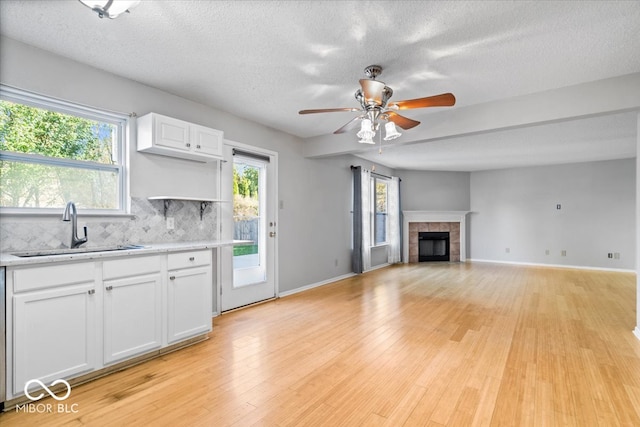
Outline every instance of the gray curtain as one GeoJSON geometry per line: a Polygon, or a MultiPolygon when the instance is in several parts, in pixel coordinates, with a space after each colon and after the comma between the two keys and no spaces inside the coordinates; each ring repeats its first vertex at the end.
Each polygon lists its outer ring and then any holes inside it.
{"type": "Polygon", "coordinates": [[[353,241],[352,264],[352,269],[354,273],[359,274],[363,272],[363,260],[362,249],[363,235],[362,212],[362,196],[361,173],[361,166],[356,167],[352,166],[353,184],[353,241]]]}

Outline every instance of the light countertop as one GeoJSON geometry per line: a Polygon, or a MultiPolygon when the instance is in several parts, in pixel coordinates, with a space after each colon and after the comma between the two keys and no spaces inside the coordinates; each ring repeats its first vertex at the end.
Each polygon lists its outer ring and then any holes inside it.
{"type": "MultiPolygon", "coordinates": [[[[90,260],[120,257],[132,255],[141,255],[157,253],[162,253],[217,248],[227,246],[244,245],[253,243],[252,241],[236,240],[217,240],[213,241],[205,241],[183,242],[163,243],[142,245],[138,248],[93,252],[79,252],[85,248],[80,248],[78,253],[22,257],[16,256],[11,253],[0,253],[0,267],[7,266],[33,265],[82,260],[90,260]]],[[[11,251],[17,253],[22,251],[11,251]]]]}

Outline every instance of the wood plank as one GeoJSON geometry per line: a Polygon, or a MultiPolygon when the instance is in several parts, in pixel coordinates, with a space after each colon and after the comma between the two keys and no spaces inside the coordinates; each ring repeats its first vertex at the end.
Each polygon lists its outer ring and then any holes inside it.
{"type": "MultiPolygon", "coordinates": [[[[217,317],[209,340],[73,388],[66,405],[76,404],[78,413],[30,413],[12,410],[0,415],[2,427],[33,425],[156,425],[229,426],[368,425],[404,426],[503,425],[640,425],[640,343],[631,332],[635,324],[636,274],[586,270],[515,266],[468,262],[396,265],[217,317]]],[[[41,403],[57,404],[50,397],[41,403]]]]}

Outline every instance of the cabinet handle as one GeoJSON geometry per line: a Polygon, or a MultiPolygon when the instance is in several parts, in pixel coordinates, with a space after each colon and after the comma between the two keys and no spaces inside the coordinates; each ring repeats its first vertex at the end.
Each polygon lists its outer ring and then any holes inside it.
{"type": "Polygon", "coordinates": [[[187,143],[186,146],[189,147],[192,145],[189,143],[187,143]]]}
{"type": "Polygon", "coordinates": [[[111,291],[113,288],[113,286],[107,286],[106,289],[107,291],[111,291]]]}
{"type": "Polygon", "coordinates": [[[169,279],[171,280],[175,280],[175,276],[170,276],[169,279]]]}
{"type": "Polygon", "coordinates": [[[196,148],[199,149],[202,147],[199,145],[197,145],[196,148]]]}
{"type": "Polygon", "coordinates": [[[194,261],[195,259],[195,257],[189,257],[189,261],[194,261]]]}
{"type": "Polygon", "coordinates": [[[91,295],[95,294],[95,289],[90,289],[89,291],[88,289],[88,294],[91,295]]]}

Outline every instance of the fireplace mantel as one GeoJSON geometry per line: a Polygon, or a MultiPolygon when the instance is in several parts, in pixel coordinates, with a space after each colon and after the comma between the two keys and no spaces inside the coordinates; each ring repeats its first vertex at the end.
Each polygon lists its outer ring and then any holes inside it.
{"type": "Polygon", "coordinates": [[[463,262],[466,260],[466,216],[470,211],[403,211],[403,260],[405,263],[409,262],[409,223],[420,222],[455,222],[460,223],[460,261],[463,262]]]}

